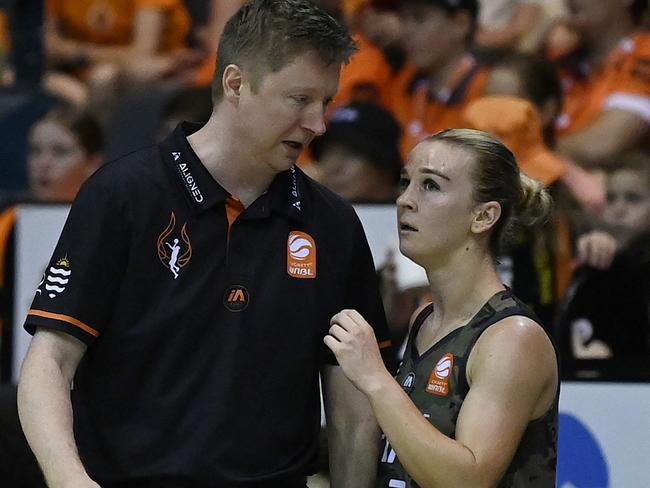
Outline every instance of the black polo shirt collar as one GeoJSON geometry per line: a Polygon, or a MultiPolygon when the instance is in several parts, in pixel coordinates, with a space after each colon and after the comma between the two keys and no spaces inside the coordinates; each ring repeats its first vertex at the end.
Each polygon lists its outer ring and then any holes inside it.
{"type": "MultiPolygon", "coordinates": [[[[174,178],[179,185],[188,203],[197,214],[224,202],[230,193],[215,180],[200,160],[188,142],[187,137],[198,130],[202,125],[184,122],[177,126],[173,133],[160,144],[162,154],[166,164],[174,174],[174,178]]],[[[247,210],[248,218],[266,218],[272,210],[290,219],[305,222],[309,205],[305,191],[304,174],[294,166],[288,170],[280,173],[273,180],[268,191],[255,201],[247,210]]]]}
{"type": "Polygon", "coordinates": [[[200,213],[220,203],[224,202],[229,194],[211,175],[202,163],[188,142],[187,137],[199,129],[201,125],[184,122],[177,126],[173,133],[160,144],[163,158],[167,166],[172,170],[174,178],[184,195],[188,203],[195,213],[200,213]]]}

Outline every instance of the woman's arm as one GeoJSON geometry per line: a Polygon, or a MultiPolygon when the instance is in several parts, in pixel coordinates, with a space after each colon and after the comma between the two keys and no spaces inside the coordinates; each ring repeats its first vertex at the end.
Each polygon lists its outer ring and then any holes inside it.
{"type": "Polygon", "coordinates": [[[423,488],[439,486],[452,487],[479,487],[496,485],[509,464],[528,423],[548,410],[553,400],[557,383],[557,370],[554,349],[541,327],[531,320],[521,317],[509,317],[487,330],[476,344],[468,362],[468,377],[471,387],[461,409],[457,423],[456,439],[449,438],[432,426],[385,369],[381,362],[371,328],[356,311],[343,311],[332,319],[332,326],[325,342],[335,354],[345,374],[369,399],[379,423],[405,469],[423,488]]]}

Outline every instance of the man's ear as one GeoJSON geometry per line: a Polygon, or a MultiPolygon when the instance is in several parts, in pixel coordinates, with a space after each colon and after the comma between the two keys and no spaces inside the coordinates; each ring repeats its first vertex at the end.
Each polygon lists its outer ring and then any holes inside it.
{"type": "Polygon", "coordinates": [[[471,231],[476,234],[480,234],[489,230],[496,224],[501,215],[501,205],[495,201],[489,201],[491,202],[480,203],[475,207],[471,227],[471,231]]]}
{"type": "Polygon", "coordinates": [[[236,104],[238,102],[243,82],[243,71],[237,64],[230,64],[225,68],[222,79],[223,98],[236,104]]]}

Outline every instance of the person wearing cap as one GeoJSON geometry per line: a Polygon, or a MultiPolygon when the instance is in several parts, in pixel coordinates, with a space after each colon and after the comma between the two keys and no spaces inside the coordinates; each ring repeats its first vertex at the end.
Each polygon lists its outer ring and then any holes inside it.
{"type": "Polygon", "coordinates": [[[650,123],[650,33],[641,26],[643,12],[648,8],[648,0],[570,0],[568,25],[579,36],[580,46],[557,61],[563,69],[563,85],[565,92],[564,111],[558,122],[558,150],[585,167],[595,167],[614,163],[616,154],[646,144],[650,123]]]}
{"type": "Polygon", "coordinates": [[[472,129],[449,129],[425,139],[414,148],[403,171],[397,207],[400,251],[425,269],[432,301],[415,312],[399,374],[394,378],[382,364],[370,323],[356,310],[345,310],[333,317],[325,343],[334,352],[345,374],[368,398],[387,440],[379,464],[379,488],[455,487],[548,488],[555,486],[556,473],[559,384],[557,355],[552,341],[533,312],[500,280],[495,262],[512,221],[532,227],[545,219],[551,207],[550,197],[541,184],[519,171],[514,154],[490,134],[472,129]]]}
{"type": "Polygon", "coordinates": [[[348,201],[355,202],[392,203],[396,197],[401,164],[399,148],[400,127],[390,113],[376,104],[364,102],[355,102],[337,109],[330,119],[327,132],[312,143],[312,150],[318,169],[318,178],[321,183],[348,201]]]}
{"type": "Polygon", "coordinates": [[[403,44],[407,52],[408,64],[396,74],[389,94],[388,106],[403,127],[402,154],[404,158],[415,144],[428,135],[450,127],[458,127],[463,109],[467,102],[481,95],[488,72],[480,66],[470,50],[479,10],[477,0],[407,0],[401,3],[401,14],[404,30],[403,44]]]}

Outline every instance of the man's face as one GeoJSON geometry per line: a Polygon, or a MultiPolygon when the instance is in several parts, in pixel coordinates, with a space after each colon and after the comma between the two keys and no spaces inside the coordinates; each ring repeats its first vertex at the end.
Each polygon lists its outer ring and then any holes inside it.
{"type": "Polygon", "coordinates": [[[459,13],[450,16],[444,9],[434,6],[416,4],[409,5],[402,10],[401,14],[403,25],[403,44],[410,57],[411,61],[420,69],[430,72],[438,69],[445,65],[447,61],[457,54],[458,46],[464,46],[465,40],[468,34],[466,24],[458,21],[458,17],[465,14],[459,13]]]}
{"type": "Polygon", "coordinates": [[[239,143],[243,145],[242,152],[276,172],[283,171],[291,167],[296,161],[303,149],[309,145],[313,138],[326,132],[324,117],[327,106],[337,92],[341,65],[334,63],[327,65],[313,52],[307,52],[297,56],[288,64],[278,71],[265,74],[253,87],[249,79],[244,75],[237,107],[238,117],[236,122],[238,131],[241,135],[239,143]]]}

